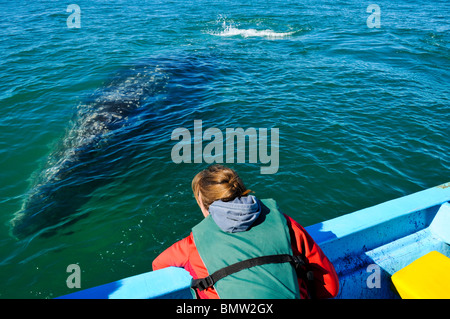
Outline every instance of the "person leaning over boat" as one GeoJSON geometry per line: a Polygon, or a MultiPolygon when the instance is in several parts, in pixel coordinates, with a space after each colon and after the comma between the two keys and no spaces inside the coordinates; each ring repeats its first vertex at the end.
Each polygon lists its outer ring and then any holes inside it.
{"type": "Polygon", "coordinates": [[[153,270],[172,266],[185,268],[192,275],[197,298],[271,298],[331,298],[337,295],[339,288],[338,278],[333,265],[303,227],[290,217],[279,212],[277,205],[273,200],[259,200],[248,191],[239,176],[230,168],[216,164],[198,173],[192,181],[192,188],[198,204],[205,218],[193,228],[189,236],[175,243],[160,254],[152,263],[153,270]],[[291,256],[301,256],[306,264],[294,268],[294,263],[291,256]],[[234,266],[224,271],[224,267],[252,258],[253,264],[241,263],[241,268],[234,266]],[[223,276],[213,283],[209,276],[220,269],[223,276]],[[282,258],[279,255],[290,260],[266,260],[262,259],[282,258]],[[259,259],[259,264],[254,262],[256,257],[270,256],[259,259]]]}

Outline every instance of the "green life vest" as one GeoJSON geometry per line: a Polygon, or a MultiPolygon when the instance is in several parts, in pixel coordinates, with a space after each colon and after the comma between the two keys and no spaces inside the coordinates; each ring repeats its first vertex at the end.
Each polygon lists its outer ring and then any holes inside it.
{"type": "MultiPolygon", "coordinates": [[[[292,254],[289,230],[285,217],[280,213],[273,199],[261,200],[261,212],[259,217],[247,231],[234,233],[228,233],[221,230],[216,224],[210,215],[192,229],[195,244],[201,258],[209,274],[234,263],[256,257],[281,254],[292,254]]],[[[245,269],[225,277],[215,283],[214,287],[220,298],[225,299],[233,298],[286,299],[299,298],[299,291],[297,277],[294,267],[289,263],[278,263],[276,264],[265,264],[245,269]]]]}

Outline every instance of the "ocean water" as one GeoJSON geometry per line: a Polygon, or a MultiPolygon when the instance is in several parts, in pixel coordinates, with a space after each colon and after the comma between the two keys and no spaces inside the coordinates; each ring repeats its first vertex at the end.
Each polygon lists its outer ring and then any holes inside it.
{"type": "Polygon", "coordinates": [[[0,143],[0,298],[52,298],[75,291],[66,286],[68,264],[79,264],[81,271],[81,288],[88,288],[151,270],[151,261],[169,245],[185,236],[202,217],[191,192],[190,183],[195,173],[209,165],[206,161],[175,164],[170,152],[178,142],[170,139],[175,128],[185,128],[194,135],[194,120],[202,120],[203,130],[215,127],[225,136],[226,128],[279,130],[279,153],[269,139],[268,152],[278,161],[276,174],[261,174],[261,167],[268,166],[260,158],[252,164],[247,153],[244,163],[230,163],[259,198],[276,198],[282,211],[306,226],[450,181],[449,87],[450,73],[449,30],[450,3],[446,1],[375,1],[380,9],[379,27],[370,28],[375,21],[365,9],[374,2],[352,0],[346,1],[255,1],[243,3],[235,0],[200,1],[73,1],[80,7],[80,28],[68,28],[76,22],[67,11],[68,2],[42,1],[0,1],[0,143]],[[22,214],[26,219],[15,235],[10,224],[22,214]]]}

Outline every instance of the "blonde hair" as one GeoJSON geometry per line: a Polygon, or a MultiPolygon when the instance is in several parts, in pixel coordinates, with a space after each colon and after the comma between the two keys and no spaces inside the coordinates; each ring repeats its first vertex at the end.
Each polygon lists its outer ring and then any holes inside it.
{"type": "Polygon", "coordinates": [[[231,201],[238,197],[245,196],[252,191],[251,190],[247,190],[237,173],[232,169],[219,164],[215,164],[200,172],[192,179],[192,189],[195,197],[198,203],[198,200],[199,193],[201,193],[203,204],[207,210],[211,204],[216,200],[231,201]]]}

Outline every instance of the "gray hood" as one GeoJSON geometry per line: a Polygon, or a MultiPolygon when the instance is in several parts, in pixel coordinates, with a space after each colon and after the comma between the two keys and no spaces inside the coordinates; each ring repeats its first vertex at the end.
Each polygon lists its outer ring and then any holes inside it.
{"type": "Polygon", "coordinates": [[[209,208],[209,212],[212,218],[222,231],[232,233],[246,231],[260,215],[261,209],[260,201],[254,195],[244,196],[245,197],[236,198],[232,201],[226,202],[219,200],[212,203],[209,208]]]}

